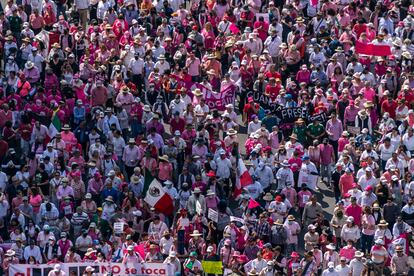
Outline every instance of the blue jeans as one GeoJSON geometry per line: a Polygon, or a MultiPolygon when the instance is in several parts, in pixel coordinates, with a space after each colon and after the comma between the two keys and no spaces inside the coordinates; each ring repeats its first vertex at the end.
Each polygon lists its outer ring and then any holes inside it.
{"type": "Polygon", "coordinates": [[[368,250],[369,252],[373,244],[374,236],[375,235],[366,235],[362,233],[361,236],[360,242],[361,244],[361,251],[366,254],[368,250]]]}

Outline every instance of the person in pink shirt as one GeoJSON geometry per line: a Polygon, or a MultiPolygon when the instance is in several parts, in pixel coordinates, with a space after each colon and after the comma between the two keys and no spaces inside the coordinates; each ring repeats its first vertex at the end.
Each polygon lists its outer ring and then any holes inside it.
{"type": "Polygon", "coordinates": [[[284,194],[291,204],[293,208],[296,208],[297,206],[297,199],[298,195],[295,189],[292,187],[293,183],[286,182],[286,187],[282,189],[281,194],[284,194]]]}
{"type": "Polygon", "coordinates": [[[371,207],[367,206],[366,205],[364,209],[364,213],[362,216],[361,220],[362,232],[360,242],[361,240],[361,250],[364,254],[368,254],[371,247],[372,247],[374,239],[374,236],[376,228],[375,223],[375,219],[372,213],[371,207]]]}
{"type": "Polygon", "coordinates": [[[296,81],[299,83],[304,83],[309,84],[310,82],[310,76],[311,72],[308,69],[306,64],[303,64],[301,68],[302,69],[298,71],[296,75],[296,81]]]}
{"type": "Polygon", "coordinates": [[[65,143],[66,149],[68,152],[72,152],[72,148],[77,145],[77,139],[74,134],[74,133],[70,131],[70,126],[67,124],[65,124],[64,127],[62,127],[61,137],[62,139],[65,143]]]}
{"type": "Polygon", "coordinates": [[[346,245],[342,248],[340,250],[339,255],[342,259],[342,257],[346,258],[347,262],[348,262],[353,259],[356,251],[356,249],[353,245],[352,241],[349,240],[346,245]]]}
{"type": "Polygon", "coordinates": [[[116,102],[115,104],[119,107],[121,107],[125,109],[128,114],[130,114],[131,109],[134,102],[134,97],[127,86],[123,86],[120,90],[121,93],[118,94],[116,98],[116,102]]]}
{"type": "Polygon", "coordinates": [[[347,169],[346,167],[345,172],[340,178],[339,183],[340,190],[342,195],[343,195],[349,191],[351,189],[354,182],[354,177],[352,172],[348,167],[347,169]]]}
{"type": "Polygon", "coordinates": [[[170,180],[172,180],[172,176],[173,170],[172,164],[170,163],[167,155],[162,155],[164,156],[159,157],[159,161],[158,172],[158,178],[163,181],[170,180]]]}
{"type": "Polygon", "coordinates": [[[345,210],[345,214],[349,217],[353,217],[354,221],[354,223],[358,226],[362,225],[361,224],[362,211],[362,207],[359,205],[358,205],[355,197],[351,197],[351,205],[348,206],[345,210]]]}
{"type": "Polygon", "coordinates": [[[284,227],[288,229],[287,234],[287,253],[289,254],[297,250],[298,242],[298,236],[301,230],[299,223],[295,221],[295,217],[293,215],[289,215],[287,218],[286,222],[284,223],[284,227]]]}
{"type": "Polygon", "coordinates": [[[300,214],[302,214],[306,203],[310,201],[310,198],[312,194],[312,192],[308,189],[306,184],[304,182],[301,186],[302,189],[298,192],[298,204],[300,212],[300,214]]]}
{"type": "Polygon", "coordinates": [[[349,136],[349,135],[348,131],[344,131],[343,130],[342,135],[338,140],[338,154],[341,154],[343,151],[346,145],[348,145],[350,143],[348,138],[349,136]]]}
{"type": "Polygon", "coordinates": [[[366,86],[359,91],[363,93],[365,99],[368,101],[374,102],[376,94],[369,81],[365,81],[364,85],[366,86]]]}

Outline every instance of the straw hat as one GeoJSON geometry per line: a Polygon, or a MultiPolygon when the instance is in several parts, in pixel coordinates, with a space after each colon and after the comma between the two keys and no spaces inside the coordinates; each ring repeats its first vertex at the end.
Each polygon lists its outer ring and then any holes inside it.
{"type": "Polygon", "coordinates": [[[202,96],[203,94],[199,88],[196,88],[195,90],[194,88],[193,95],[198,96],[202,96]]]}
{"type": "Polygon", "coordinates": [[[384,226],[385,227],[389,225],[385,220],[381,220],[379,224],[377,225],[380,226],[384,226]]]}
{"type": "Polygon", "coordinates": [[[282,220],[278,219],[276,221],[275,220],[273,224],[276,225],[283,225],[283,224],[282,220]]]}
{"type": "Polygon", "coordinates": [[[232,128],[228,130],[227,133],[229,135],[236,135],[238,132],[232,128]]]}
{"type": "Polygon", "coordinates": [[[91,255],[91,254],[96,252],[97,251],[93,250],[93,248],[88,248],[86,254],[85,252],[85,256],[87,256],[91,255]]]}
{"type": "Polygon", "coordinates": [[[301,17],[299,17],[296,19],[296,23],[303,23],[304,21],[305,20],[301,17]]]}
{"type": "Polygon", "coordinates": [[[295,217],[292,215],[288,215],[287,220],[290,221],[295,221],[295,217]]]}
{"type": "Polygon", "coordinates": [[[327,245],[326,248],[331,250],[335,250],[336,248],[336,246],[332,243],[331,243],[327,245]]]}
{"type": "Polygon", "coordinates": [[[8,256],[14,256],[15,255],[15,251],[11,249],[7,250],[5,255],[8,256]]]}
{"type": "Polygon", "coordinates": [[[65,124],[62,128],[62,130],[70,130],[70,126],[67,124],[65,124]]]}
{"type": "Polygon", "coordinates": [[[168,162],[169,160],[168,155],[164,155],[160,157],[159,156],[159,160],[162,160],[168,162]]]}
{"type": "Polygon", "coordinates": [[[198,230],[194,230],[192,234],[189,235],[193,237],[198,236],[202,236],[201,232],[200,234],[198,230]]]}
{"type": "Polygon", "coordinates": [[[27,61],[25,65],[25,68],[28,70],[32,69],[34,67],[34,63],[30,61],[27,61]]]}
{"type": "Polygon", "coordinates": [[[356,251],[354,254],[354,256],[358,258],[359,257],[363,257],[364,255],[364,253],[360,251],[356,251]]]}
{"type": "Polygon", "coordinates": [[[364,103],[364,108],[370,108],[374,106],[374,104],[370,101],[368,101],[364,103]]]}

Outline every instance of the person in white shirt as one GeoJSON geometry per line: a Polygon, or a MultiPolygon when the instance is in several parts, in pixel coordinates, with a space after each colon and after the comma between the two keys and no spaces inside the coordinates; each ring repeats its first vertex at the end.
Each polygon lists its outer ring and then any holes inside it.
{"type": "Polygon", "coordinates": [[[258,117],[254,115],[252,116],[252,120],[250,123],[249,121],[247,133],[250,135],[250,134],[255,132],[260,129],[262,123],[258,118],[258,117]]]}
{"type": "Polygon", "coordinates": [[[270,56],[273,58],[275,58],[278,56],[279,52],[279,46],[280,46],[282,42],[281,38],[277,35],[277,30],[275,29],[273,29],[269,32],[271,32],[271,35],[267,37],[264,43],[265,48],[267,48],[270,56]]]}
{"type": "Polygon", "coordinates": [[[179,94],[176,94],[176,96],[174,100],[172,101],[171,102],[169,106],[170,114],[173,114],[177,112],[180,114],[183,114],[186,109],[186,107],[185,102],[181,99],[179,94]]]}
{"type": "MultiPolygon", "coordinates": [[[[169,256],[164,260],[164,264],[170,265],[174,266],[174,268],[173,272],[176,274],[173,275],[181,275],[181,264],[178,258],[176,258],[176,252],[174,251],[170,251],[169,256]]],[[[207,251],[208,253],[208,248],[207,251]]]]}
{"type": "MultiPolygon", "coordinates": [[[[8,183],[8,178],[6,174],[2,171],[0,171],[0,192],[4,192],[6,187],[7,181],[8,183]]],[[[21,181],[21,180],[17,175],[20,171],[15,175],[18,177],[19,181],[21,181]]],[[[27,183],[26,186],[27,187],[28,187],[27,183]]]]}
{"type": "Polygon", "coordinates": [[[205,104],[205,100],[203,97],[201,100],[200,98],[200,103],[197,105],[196,106],[194,110],[196,114],[202,114],[206,115],[208,114],[210,110],[208,106],[208,105],[205,104]]]}
{"type": "Polygon", "coordinates": [[[356,251],[354,255],[354,258],[351,260],[349,265],[350,269],[350,276],[358,276],[362,275],[362,271],[364,270],[364,263],[362,262],[362,258],[364,255],[365,254],[359,251],[356,251]]]}
{"type": "Polygon", "coordinates": [[[283,166],[278,170],[276,174],[277,184],[277,189],[280,190],[284,189],[286,187],[286,183],[294,183],[294,179],[292,170],[290,169],[289,164],[287,160],[284,160],[281,165],[283,166]]]}
{"type": "Polygon", "coordinates": [[[336,266],[335,270],[338,272],[337,276],[349,276],[350,272],[350,268],[349,265],[346,264],[346,259],[345,257],[341,257],[340,260],[340,264],[336,266]]]}
{"type": "Polygon", "coordinates": [[[412,128],[408,126],[407,131],[403,136],[402,139],[403,145],[405,145],[408,151],[413,152],[414,150],[414,133],[412,128]]]}
{"type": "Polygon", "coordinates": [[[57,150],[53,149],[53,144],[48,142],[46,151],[44,151],[41,157],[43,160],[47,155],[50,159],[50,162],[54,164],[58,157],[58,153],[57,150]]]}
{"type": "Polygon", "coordinates": [[[28,263],[29,257],[33,256],[36,260],[38,263],[42,263],[42,258],[41,251],[39,246],[35,245],[35,241],[32,239],[31,239],[28,246],[25,247],[23,255],[27,263],[28,263]]]}
{"type": "Polygon", "coordinates": [[[326,269],[322,272],[322,276],[339,276],[339,272],[337,270],[336,272],[335,266],[333,262],[329,262],[328,264],[328,268],[326,269]]]}
{"type": "Polygon", "coordinates": [[[257,253],[257,258],[251,261],[251,266],[257,270],[255,271],[261,271],[268,266],[266,260],[263,259],[261,251],[257,253]]]}
{"type": "Polygon", "coordinates": [[[244,41],[244,47],[251,50],[251,54],[254,55],[252,54],[260,55],[262,51],[263,48],[262,41],[256,37],[256,34],[250,32],[248,40],[244,41]]]}
{"type": "Polygon", "coordinates": [[[97,18],[103,21],[105,17],[105,13],[109,10],[108,9],[112,7],[112,5],[110,1],[104,0],[100,0],[97,7],[97,18]]]}
{"type": "Polygon", "coordinates": [[[362,190],[365,190],[367,186],[372,186],[374,189],[377,184],[377,180],[373,175],[373,173],[371,167],[367,167],[365,170],[365,175],[362,175],[358,181],[358,183],[361,187],[362,190]]]}
{"type": "Polygon", "coordinates": [[[267,165],[266,165],[261,161],[260,161],[254,173],[260,180],[258,181],[261,183],[264,190],[271,186],[272,185],[274,181],[274,177],[272,169],[267,165]]]}
{"type": "MultiPolygon", "coordinates": [[[[256,199],[263,193],[263,188],[260,182],[258,181],[253,181],[255,182],[245,187],[244,189],[247,191],[251,198],[256,199]]],[[[254,175],[253,178],[256,178],[254,175]]]]}
{"type": "Polygon", "coordinates": [[[162,75],[163,75],[165,71],[170,69],[170,64],[167,62],[165,57],[164,54],[161,54],[157,59],[159,60],[155,63],[154,68],[157,68],[159,70],[159,74],[162,75]]]}
{"type": "Polygon", "coordinates": [[[38,50],[35,46],[33,49],[32,47],[32,52],[28,57],[28,61],[29,61],[33,62],[35,66],[39,69],[40,74],[41,73],[43,69],[43,65],[44,59],[42,55],[38,53],[38,50]]]}
{"type": "Polygon", "coordinates": [[[163,237],[161,238],[159,243],[160,249],[161,254],[165,257],[169,255],[172,250],[173,252],[174,246],[174,239],[172,238],[170,233],[169,230],[165,230],[163,234],[163,237]]]}

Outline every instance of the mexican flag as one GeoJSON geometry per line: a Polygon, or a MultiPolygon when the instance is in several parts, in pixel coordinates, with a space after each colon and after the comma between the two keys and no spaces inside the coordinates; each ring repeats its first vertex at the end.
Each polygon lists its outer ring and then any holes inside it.
{"type": "Polygon", "coordinates": [[[144,182],[143,193],[142,193],[144,198],[145,197],[149,187],[152,182],[155,178],[152,175],[150,171],[146,168],[144,168],[144,182]]]}
{"type": "Polygon", "coordinates": [[[57,133],[61,131],[61,122],[58,116],[57,117],[57,113],[59,110],[59,109],[53,112],[52,119],[52,120],[49,127],[49,136],[50,138],[54,138],[57,133]]]}
{"type": "Polygon", "coordinates": [[[237,171],[236,182],[236,187],[234,191],[234,196],[236,197],[240,195],[242,191],[243,188],[253,183],[253,180],[250,174],[241,158],[239,158],[238,161],[237,171]]]}
{"type": "Polygon", "coordinates": [[[174,209],[173,200],[168,193],[165,192],[161,184],[157,179],[153,179],[146,192],[146,195],[144,199],[150,206],[155,208],[158,211],[167,215],[171,215],[174,209]]]}

